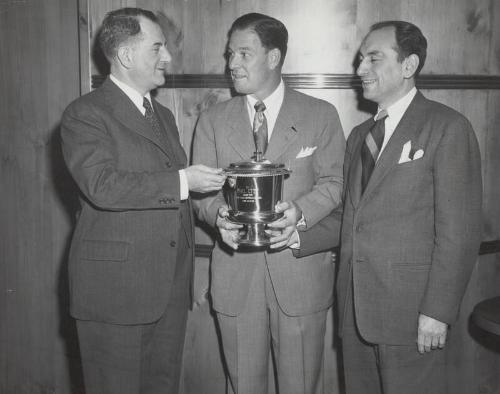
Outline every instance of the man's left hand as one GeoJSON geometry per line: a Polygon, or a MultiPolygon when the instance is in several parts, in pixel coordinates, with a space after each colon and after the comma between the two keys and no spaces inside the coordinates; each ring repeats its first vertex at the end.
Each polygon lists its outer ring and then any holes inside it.
{"type": "Polygon", "coordinates": [[[438,348],[444,348],[446,341],[448,325],[431,317],[421,314],[420,313],[418,321],[418,336],[417,341],[418,351],[422,354],[438,348]]]}
{"type": "Polygon", "coordinates": [[[269,230],[267,230],[268,234],[271,235],[270,241],[271,243],[270,247],[273,249],[277,249],[290,246],[298,242],[298,238],[296,228],[297,223],[302,216],[302,212],[298,206],[290,201],[288,202],[280,202],[275,206],[276,212],[283,212],[284,216],[281,218],[269,224],[268,223],[269,230]]]}

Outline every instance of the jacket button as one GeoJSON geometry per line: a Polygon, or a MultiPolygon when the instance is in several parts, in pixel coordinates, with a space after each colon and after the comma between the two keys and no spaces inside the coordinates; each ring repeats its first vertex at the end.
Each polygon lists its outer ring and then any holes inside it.
{"type": "Polygon", "coordinates": [[[175,247],[176,245],[176,241],[171,241],[170,244],[171,247],[175,247]]]}
{"type": "Polygon", "coordinates": [[[356,232],[358,232],[358,233],[362,231],[363,230],[363,226],[360,224],[359,223],[356,227],[356,232]]]}
{"type": "Polygon", "coordinates": [[[165,165],[169,168],[172,166],[170,162],[168,161],[164,163],[166,164],[165,165]]]}

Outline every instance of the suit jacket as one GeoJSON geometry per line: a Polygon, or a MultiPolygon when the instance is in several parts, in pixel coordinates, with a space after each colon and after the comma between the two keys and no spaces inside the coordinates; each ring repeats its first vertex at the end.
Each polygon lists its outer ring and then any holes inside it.
{"type": "MultiPolygon", "coordinates": [[[[186,166],[187,158],[180,144],[174,117],[170,111],[153,100],[153,108],[166,132],[163,138],[156,136],[148,122],[128,97],[108,78],[101,87],[71,103],[63,114],[61,130],[63,152],[68,168],[81,192],[81,208],[72,240],[69,259],[69,275],[71,312],[74,318],[120,324],[151,323],[160,317],[168,302],[180,237],[185,237],[188,247],[193,248],[193,224],[189,201],[180,201],[180,187],[178,170],[186,166]]],[[[192,263],[192,249],[188,254],[192,263]]]]}
{"type": "MultiPolygon", "coordinates": [[[[293,171],[284,181],[283,200],[294,200],[302,210],[308,226],[312,226],[330,213],[341,202],[342,184],[342,167],[345,145],[345,140],[337,112],[331,104],[286,88],[284,100],[267,148],[266,158],[275,163],[283,163],[293,171]],[[296,158],[301,148],[317,148],[308,157],[296,158]]],[[[302,315],[325,309],[331,305],[333,296],[333,268],[329,251],[300,259],[294,258],[290,248],[278,252],[242,251],[233,252],[221,245],[216,245],[212,256],[211,277],[211,291],[214,308],[219,312],[233,316],[238,315],[244,308],[256,260],[266,261],[278,302],[284,312],[290,315],[302,315]]],[[[250,120],[248,115],[246,97],[238,96],[210,108],[201,115],[197,126],[193,149],[193,161],[215,167],[227,167],[232,163],[250,159],[255,149],[250,120]]],[[[226,202],[221,192],[194,202],[201,220],[211,225],[215,225],[218,207],[226,202]]]]}
{"type": "Polygon", "coordinates": [[[479,148],[473,129],[465,117],[448,107],[425,98],[421,93],[417,93],[380,156],[364,193],[361,196],[361,168],[360,149],[373,120],[369,120],[354,128],[348,139],[344,168],[345,190],[341,243],[341,255],[337,286],[341,335],[346,311],[346,298],[353,291],[357,326],[362,337],[369,342],[381,344],[414,344],[417,337],[418,317],[420,313],[450,324],[454,322],[478,252],[481,236],[481,212],[482,190],[479,148]],[[404,144],[410,141],[414,150],[423,149],[423,158],[398,164],[404,144]]]}

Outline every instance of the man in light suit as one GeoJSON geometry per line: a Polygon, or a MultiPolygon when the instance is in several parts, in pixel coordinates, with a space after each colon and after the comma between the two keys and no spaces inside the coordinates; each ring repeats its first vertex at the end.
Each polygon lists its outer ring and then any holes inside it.
{"type": "Polygon", "coordinates": [[[186,167],[186,156],[180,144],[177,128],[172,113],[153,99],[149,92],[165,82],[165,68],[171,59],[161,30],[154,13],[136,8],[127,8],[110,12],[105,18],[98,41],[111,66],[111,74],[100,88],[72,102],[63,114],[61,129],[63,153],[68,167],[80,190],[81,207],[71,245],[69,267],[71,314],[76,319],[83,369],[86,394],[129,394],[177,393],[192,276],[194,242],[189,190],[202,192],[219,190],[225,179],[220,170],[199,166],[186,167]]]}
{"type": "MultiPolygon", "coordinates": [[[[419,28],[407,22],[390,21],[374,24],[361,45],[358,72],[362,82],[364,97],[378,104],[378,116],[355,127],[348,139],[344,167],[344,195],[341,240],[341,259],[337,283],[339,330],[342,337],[346,393],[351,394],[381,393],[388,394],[447,393],[444,368],[447,337],[450,325],[456,320],[463,295],[476,259],[480,243],[482,186],[478,143],[469,121],[453,109],[424,97],[415,87],[415,78],[425,63],[427,43],[419,28]],[[378,147],[377,124],[384,127],[378,147]],[[375,164],[370,176],[370,158],[374,159],[375,164]]],[[[333,245],[327,232],[318,226],[301,236],[302,255],[333,245]]]]}
{"type": "MultiPolygon", "coordinates": [[[[221,333],[223,349],[233,391],[240,394],[267,392],[269,359],[272,346],[279,392],[288,394],[299,393],[322,393],[322,361],[326,314],[332,303],[334,274],[330,253],[326,252],[297,260],[288,247],[275,251],[237,248],[235,225],[226,221],[227,207],[221,192],[195,202],[200,219],[219,230],[223,242],[232,249],[219,242],[213,250],[211,272],[211,295],[221,333]]],[[[252,128],[252,123],[261,101],[265,106],[264,115],[267,125],[265,158],[274,163],[283,163],[291,168],[292,174],[284,182],[284,199],[292,201],[295,209],[293,218],[287,217],[288,226],[282,230],[287,241],[294,233],[300,218],[303,230],[314,225],[340,204],[342,189],[342,165],[345,146],[345,140],[337,112],[331,104],[302,94],[286,87],[281,77],[281,71],[287,48],[287,30],[281,22],[266,15],[252,13],[241,16],[233,24],[228,35],[228,63],[235,89],[240,95],[210,108],[200,116],[194,140],[193,162],[218,167],[227,167],[232,163],[250,160],[256,150],[252,128]]]]}

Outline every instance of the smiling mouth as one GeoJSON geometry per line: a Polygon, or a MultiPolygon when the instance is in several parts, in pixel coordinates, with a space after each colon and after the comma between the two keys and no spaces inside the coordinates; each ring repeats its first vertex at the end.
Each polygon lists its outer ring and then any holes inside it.
{"type": "Polygon", "coordinates": [[[367,87],[372,85],[377,81],[374,79],[363,79],[362,81],[362,85],[363,87],[367,87]]]}
{"type": "Polygon", "coordinates": [[[231,74],[233,80],[240,80],[246,78],[246,76],[244,75],[239,75],[231,74]]]}

